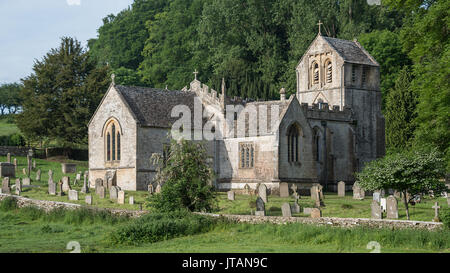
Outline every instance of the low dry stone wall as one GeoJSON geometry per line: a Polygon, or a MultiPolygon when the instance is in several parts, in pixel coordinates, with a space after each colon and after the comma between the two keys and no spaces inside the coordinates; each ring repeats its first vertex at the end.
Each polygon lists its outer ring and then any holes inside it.
{"type": "MultiPolygon", "coordinates": [[[[318,218],[296,217],[264,216],[242,215],[232,215],[205,213],[197,213],[197,214],[214,217],[222,217],[240,223],[249,223],[253,224],[266,223],[280,224],[295,223],[341,227],[354,227],[361,226],[373,228],[380,228],[403,229],[409,228],[433,230],[441,229],[443,225],[442,223],[418,221],[395,220],[379,219],[353,218],[338,218],[326,217],[318,218]]],[[[8,197],[12,197],[17,200],[17,204],[19,208],[30,206],[34,206],[42,209],[46,211],[50,211],[59,208],[73,209],[86,208],[97,210],[105,210],[109,211],[114,215],[123,216],[127,216],[132,218],[139,217],[149,212],[147,211],[140,211],[113,209],[99,208],[70,203],[42,200],[37,200],[14,195],[4,194],[0,194],[0,201],[8,197]]]]}
{"type": "Polygon", "coordinates": [[[44,200],[37,200],[9,194],[0,194],[0,201],[8,197],[13,197],[17,202],[18,207],[21,208],[25,207],[32,206],[42,209],[47,212],[58,208],[73,209],[86,208],[96,210],[105,210],[111,212],[111,214],[119,216],[127,216],[132,218],[139,217],[149,212],[145,211],[123,210],[118,209],[96,208],[97,207],[84,206],[77,204],[61,202],[44,200]]]}
{"type": "Polygon", "coordinates": [[[17,156],[27,156],[29,148],[28,147],[24,147],[6,146],[0,146],[0,156],[5,156],[9,153],[10,153],[12,157],[17,156]]]}
{"type": "Polygon", "coordinates": [[[411,228],[433,230],[442,229],[443,223],[416,221],[397,220],[377,219],[353,218],[336,218],[326,217],[318,218],[296,217],[263,216],[241,215],[226,215],[206,213],[200,213],[198,214],[216,217],[223,217],[241,223],[252,223],[250,224],[268,223],[279,224],[296,223],[342,227],[354,227],[361,226],[373,228],[383,228],[402,229],[411,228]]]}

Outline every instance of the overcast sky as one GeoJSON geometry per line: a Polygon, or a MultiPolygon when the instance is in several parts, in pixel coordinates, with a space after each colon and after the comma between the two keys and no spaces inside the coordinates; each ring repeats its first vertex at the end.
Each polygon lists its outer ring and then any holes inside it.
{"type": "Polygon", "coordinates": [[[59,47],[60,37],[65,36],[75,37],[86,46],[88,39],[97,37],[97,30],[102,24],[102,19],[109,14],[116,14],[130,5],[134,0],[0,0],[0,84],[16,82],[30,74],[35,59],[40,59],[52,48],[59,47]]]}

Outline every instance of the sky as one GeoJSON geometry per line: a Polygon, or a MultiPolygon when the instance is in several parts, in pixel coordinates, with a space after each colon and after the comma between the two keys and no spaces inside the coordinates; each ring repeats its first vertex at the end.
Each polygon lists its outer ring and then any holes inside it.
{"type": "Polygon", "coordinates": [[[0,84],[16,82],[32,73],[32,67],[36,59],[40,60],[50,49],[59,47],[60,38],[64,36],[74,37],[86,46],[89,39],[97,37],[97,30],[102,24],[102,19],[109,14],[116,14],[130,5],[134,0],[0,0],[0,84]]]}

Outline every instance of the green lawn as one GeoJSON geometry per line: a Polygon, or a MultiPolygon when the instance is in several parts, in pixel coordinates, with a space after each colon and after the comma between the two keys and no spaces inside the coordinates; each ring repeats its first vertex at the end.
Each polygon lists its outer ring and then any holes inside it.
{"type": "Polygon", "coordinates": [[[14,123],[7,123],[5,119],[0,119],[0,136],[6,136],[11,135],[20,131],[14,123]]]}
{"type": "MultiPolygon", "coordinates": [[[[336,193],[325,193],[325,206],[322,210],[323,217],[362,218],[370,218],[371,214],[370,206],[372,199],[370,196],[366,196],[365,200],[354,200],[350,191],[345,197],[338,197],[336,193]]],[[[54,180],[59,181],[63,176],[61,168],[61,162],[36,159],[36,169],[31,174],[32,184],[42,186],[39,188],[25,188],[22,193],[22,196],[35,199],[69,202],[67,196],[51,196],[47,194],[48,169],[52,169],[54,173],[54,180]],[[42,169],[41,181],[34,181],[37,169],[42,169]]],[[[228,201],[226,193],[218,193],[218,210],[214,211],[215,213],[248,215],[255,209],[254,201],[256,200],[256,196],[240,195],[236,195],[236,201],[228,201]]],[[[91,194],[93,197],[93,205],[98,207],[137,210],[141,204],[145,210],[148,194],[144,191],[134,192],[126,191],[126,205],[120,205],[110,200],[107,192],[107,198],[103,199],[98,198],[91,190],[91,194]],[[128,200],[129,196],[133,196],[135,200],[135,205],[129,205],[128,200]]],[[[429,199],[431,198],[424,198],[421,203],[410,207],[410,212],[411,220],[430,221],[434,218],[434,211],[432,207],[437,200],[444,209],[448,206],[445,198],[429,199]]],[[[293,198],[282,198],[275,196],[269,196],[266,206],[267,215],[272,216],[281,216],[281,205],[285,202],[293,202],[293,198]]],[[[23,178],[27,176],[22,173],[22,169],[26,167],[26,157],[18,157],[18,171],[15,175],[23,178]]],[[[299,203],[301,207],[313,207],[314,203],[309,196],[302,196],[299,203]]],[[[77,164],[77,171],[84,171],[88,169],[88,163],[85,161],[70,161],[66,162],[72,162],[77,164]]],[[[406,220],[406,215],[403,203],[399,201],[399,219],[406,220]]],[[[69,201],[72,203],[84,204],[84,198],[85,194],[79,192],[79,201],[69,201]]],[[[82,181],[78,185],[72,186],[73,189],[81,191],[82,181]]],[[[76,174],[70,174],[71,184],[75,179],[76,174]]],[[[300,217],[308,217],[302,213],[293,215],[300,217]]],[[[0,157],[0,162],[6,161],[6,157],[0,157]]]]}

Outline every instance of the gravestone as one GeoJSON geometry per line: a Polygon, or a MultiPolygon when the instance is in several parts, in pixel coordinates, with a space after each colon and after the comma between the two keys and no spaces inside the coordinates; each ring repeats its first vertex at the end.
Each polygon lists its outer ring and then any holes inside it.
{"type": "Polygon", "coordinates": [[[69,189],[68,194],[69,201],[78,201],[78,192],[75,190],[70,190],[69,189]]]}
{"type": "Polygon", "coordinates": [[[288,183],[284,182],[281,182],[279,185],[280,197],[284,198],[289,197],[289,190],[288,183]]]}
{"type": "Polygon", "coordinates": [[[112,189],[110,188],[114,187],[114,185],[113,178],[109,178],[105,181],[107,181],[106,188],[108,189],[112,189]]]}
{"type": "Polygon", "coordinates": [[[345,182],[343,181],[339,181],[337,187],[338,185],[338,196],[341,197],[345,197],[345,182]]]}
{"type": "Polygon", "coordinates": [[[118,187],[113,186],[113,187],[110,188],[110,200],[117,200],[118,198],[118,194],[119,190],[118,187]]]}
{"type": "Polygon", "coordinates": [[[250,195],[251,194],[251,190],[249,185],[247,184],[245,184],[244,187],[244,194],[246,195],[250,195]]]}
{"type": "Polygon", "coordinates": [[[381,194],[380,193],[379,191],[375,191],[372,196],[374,201],[381,202],[380,199],[381,194]]]}
{"type": "Polygon", "coordinates": [[[106,190],[104,186],[99,186],[98,189],[98,193],[97,193],[99,197],[99,198],[103,199],[105,198],[105,194],[106,190]]]}
{"type": "Polygon", "coordinates": [[[99,194],[99,187],[103,186],[103,179],[99,178],[98,177],[95,181],[95,190],[96,194],[99,194]]]}
{"type": "Polygon", "coordinates": [[[17,167],[18,165],[17,160],[15,157],[13,162],[15,163],[13,163],[16,173],[17,171],[17,167]]]}
{"type": "Polygon", "coordinates": [[[382,211],[381,207],[377,201],[375,200],[373,200],[371,204],[371,218],[376,219],[382,219],[382,211]]]}
{"type": "Polygon", "coordinates": [[[24,186],[30,186],[31,184],[31,179],[28,177],[27,177],[23,179],[22,184],[24,186]]]}
{"type": "Polygon", "coordinates": [[[318,188],[316,188],[315,196],[314,200],[315,198],[315,204],[316,208],[324,207],[325,206],[322,197],[321,199],[320,191],[319,193],[320,189],[318,188]]]}
{"type": "Polygon", "coordinates": [[[281,208],[282,212],[282,216],[285,217],[292,217],[291,212],[291,208],[289,203],[284,203],[281,208]]]}
{"type": "Polygon", "coordinates": [[[310,190],[312,200],[316,200],[317,195],[316,192],[317,192],[319,197],[323,200],[324,199],[323,190],[323,186],[317,183],[313,183],[310,190]]]}
{"type": "Polygon", "coordinates": [[[387,218],[390,219],[398,219],[398,204],[397,200],[394,196],[390,195],[392,196],[387,197],[386,202],[386,210],[387,218]]]}
{"type": "Polygon", "coordinates": [[[148,187],[148,192],[151,196],[154,192],[154,189],[153,184],[149,184],[148,187]]]}
{"type": "Polygon", "coordinates": [[[89,205],[92,205],[92,196],[90,195],[86,195],[85,198],[85,203],[89,205]]]}
{"type": "Polygon", "coordinates": [[[435,205],[431,208],[435,209],[435,215],[433,221],[434,222],[440,222],[439,215],[439,209],[441,208],[438,203],[439,202],[435,202],[435,205]]]}
{"type": "Polygon", "coordinates": [[[118,204],[124,204],[125,202],[125,192],[121,190],[118,192],[118,196],[117,200],[118,204]]]}
{"type": "Polygon", "coordinates": [[[116,175],[116,171],[114,170],[112,171],[107,171],[105,175],[104,181],[108,184],[106,186],[108,190],[109,189],[113,186],[117,186],[116,175]]]}
{"type": "Polygon", "coordinates": [[[311,211],[311,218],[320,218],[322,217],[322,213],[320,209],[318,208],[312,208],[311,211]]]}
{"type": "Polygon", "coordinates": [[[33,169],[36,169],[36,162],[34,159],[32,165],[33,165],[33,169]]]}
{"type": "Polygon", "coordinates": [[[41,179],[41,170],[39,169],[36,173],[36,181],[40,181],[41,179]]]}
{"type": "Polygon", "coordinates": [[[235,192],[231,190],[232,191],[229,191],[227,192],[228,200],[233,201],[235,200],[235,192]]]}
{"type": "Polygon", "coordinates": [[[386,212],[387,202],[386,198],[380,198],[380,205],[383,212],[386,212]]]}
{"type": "Polygon", "coordinates": [[[295,204],[292,204],[290,208],[291,208],[291,213],[300,213],[301,208],[300,207],[297,200],[293,203],[295,204]]]}
{"type": "Polygon", "coordinates": [[[258,186],[258,190],[259,198],[260,196],[262,200],[266,203],[268,202],[267,193],[267,186],[264,184],[260,184],[259,188],[258,186]]]}
{"type": "Polygon", "coordinates": [[[53,182],[53,171],[51,170],[48,171],[49,181],[51,179],[53,182]]]}
{"type": "Polygon", "coordinates": [[[130,205],[134,205],[134,198],[135,197],[131,196],[129,198],[129,203],[130,205]]]}
{"type": "Polygon", "coordinates": [[[87,175],[85,172],[84,176],[84,180],[83,185],[81,189],[81,192],[84,193],[89,193],[89,188],[87,180],[87,175]]]}
{"type": "Polygon", "coordinates": [[[312,208],[305,208],[304,207],[303,212],[305,215],[310,215],[311,213],[312,208]]]}
{"type": "Polygon", "coordinates": [[[31,174],[32,166],[32,151],[30,148],[31,152],[31,154],[29,150],[29,154],[27,156],[27,174],[29,175],[31,174]]]}
{"type": "Polygon", "coordinates": [[[261,197],[258,197],[256,201],[256,208],[255,215],[260,216],[265,216],[265,204],[261,197]]]}
{"type": "Polygon", "coordinates": [[[155,193],[160,193],[161,191],[161,185],[158,183],[155,190],[155,193]]]}
{"type": "Polygon", "coordinates": [[[27,171],[26,168],[23,168],[22,171],[24,175],[27,175],[27,171]]]}
{"type": "Polygon", "coordinates": [[[57,193],[58,196],[62,196],[65,195],[63,189],[63,184],[60,180],[57,185],[58,192],[57,193]]]}
{"type": "Polygon", "coordinates": [[[16,195],[20,195],[20,194],[22,191],[22,182],[20,178],[18,178],[17,180],[16,178],[15,185],[15,193],[16,195]]]}
{"type": "Polygon", "coordinates": [[[76,174],[75,183],[79,182],[80,180],[81,182],[81,172],[80,172],[76,174]]]}
{"type": "Polygon", "coordinates": [[[77,165],[73,163],[63,163],[61,164],[62,168],[62,173],[65,174],[76,173],[76,167],[77,165]]]}
{"type": "Polygon", "coordinates": [[[2,162],[0,162],[0,177],[15,177],[15,172],[16,170],[14,165],[10,163],[2,162]]]}
{"type": "Polygon", "coordinates": [[[7,153],[7,158],[6,162],[9,163],[11,163],[11,154],[9,153],[7,153]]]}
{"type": "Polygon", "coordinates": [[[362,200],[365,198],[365,191],[360,187],[358,182],[355,182],[352,188],[353,190],[353,199],[362,200]]]}
{"type": "Polygon", "coordinates": [[[66,176],[65,175],[62,179],[62,183],[63,183],[62,187],[64,192],[66,192],[70,190],[71,190],[70,181],[70,177],[66,176]]]}
{"type": "Polygon", "coordinates": [[[298,188],[296,184],[294,184],[296,183],[292,184],[291,189],[292,190],[294,199],[296,200],[300,199],[300,196],[298,192],[298,188]]]}
{"type": "Polygon", "coordinates": [[[5,194],[10,194],[11,192],[10,186],[9,185],[10,179],[9,177],[5,177],[4,179],[3,177],[2,184],[2,193],[5,194]]]}
{"type": "Polygon", "coordinates": [[[55,183],[52,182],[48,184],[48,194],[51,195],[55,195],[57,194],[56,187],[56,183],[55,183]]]}

